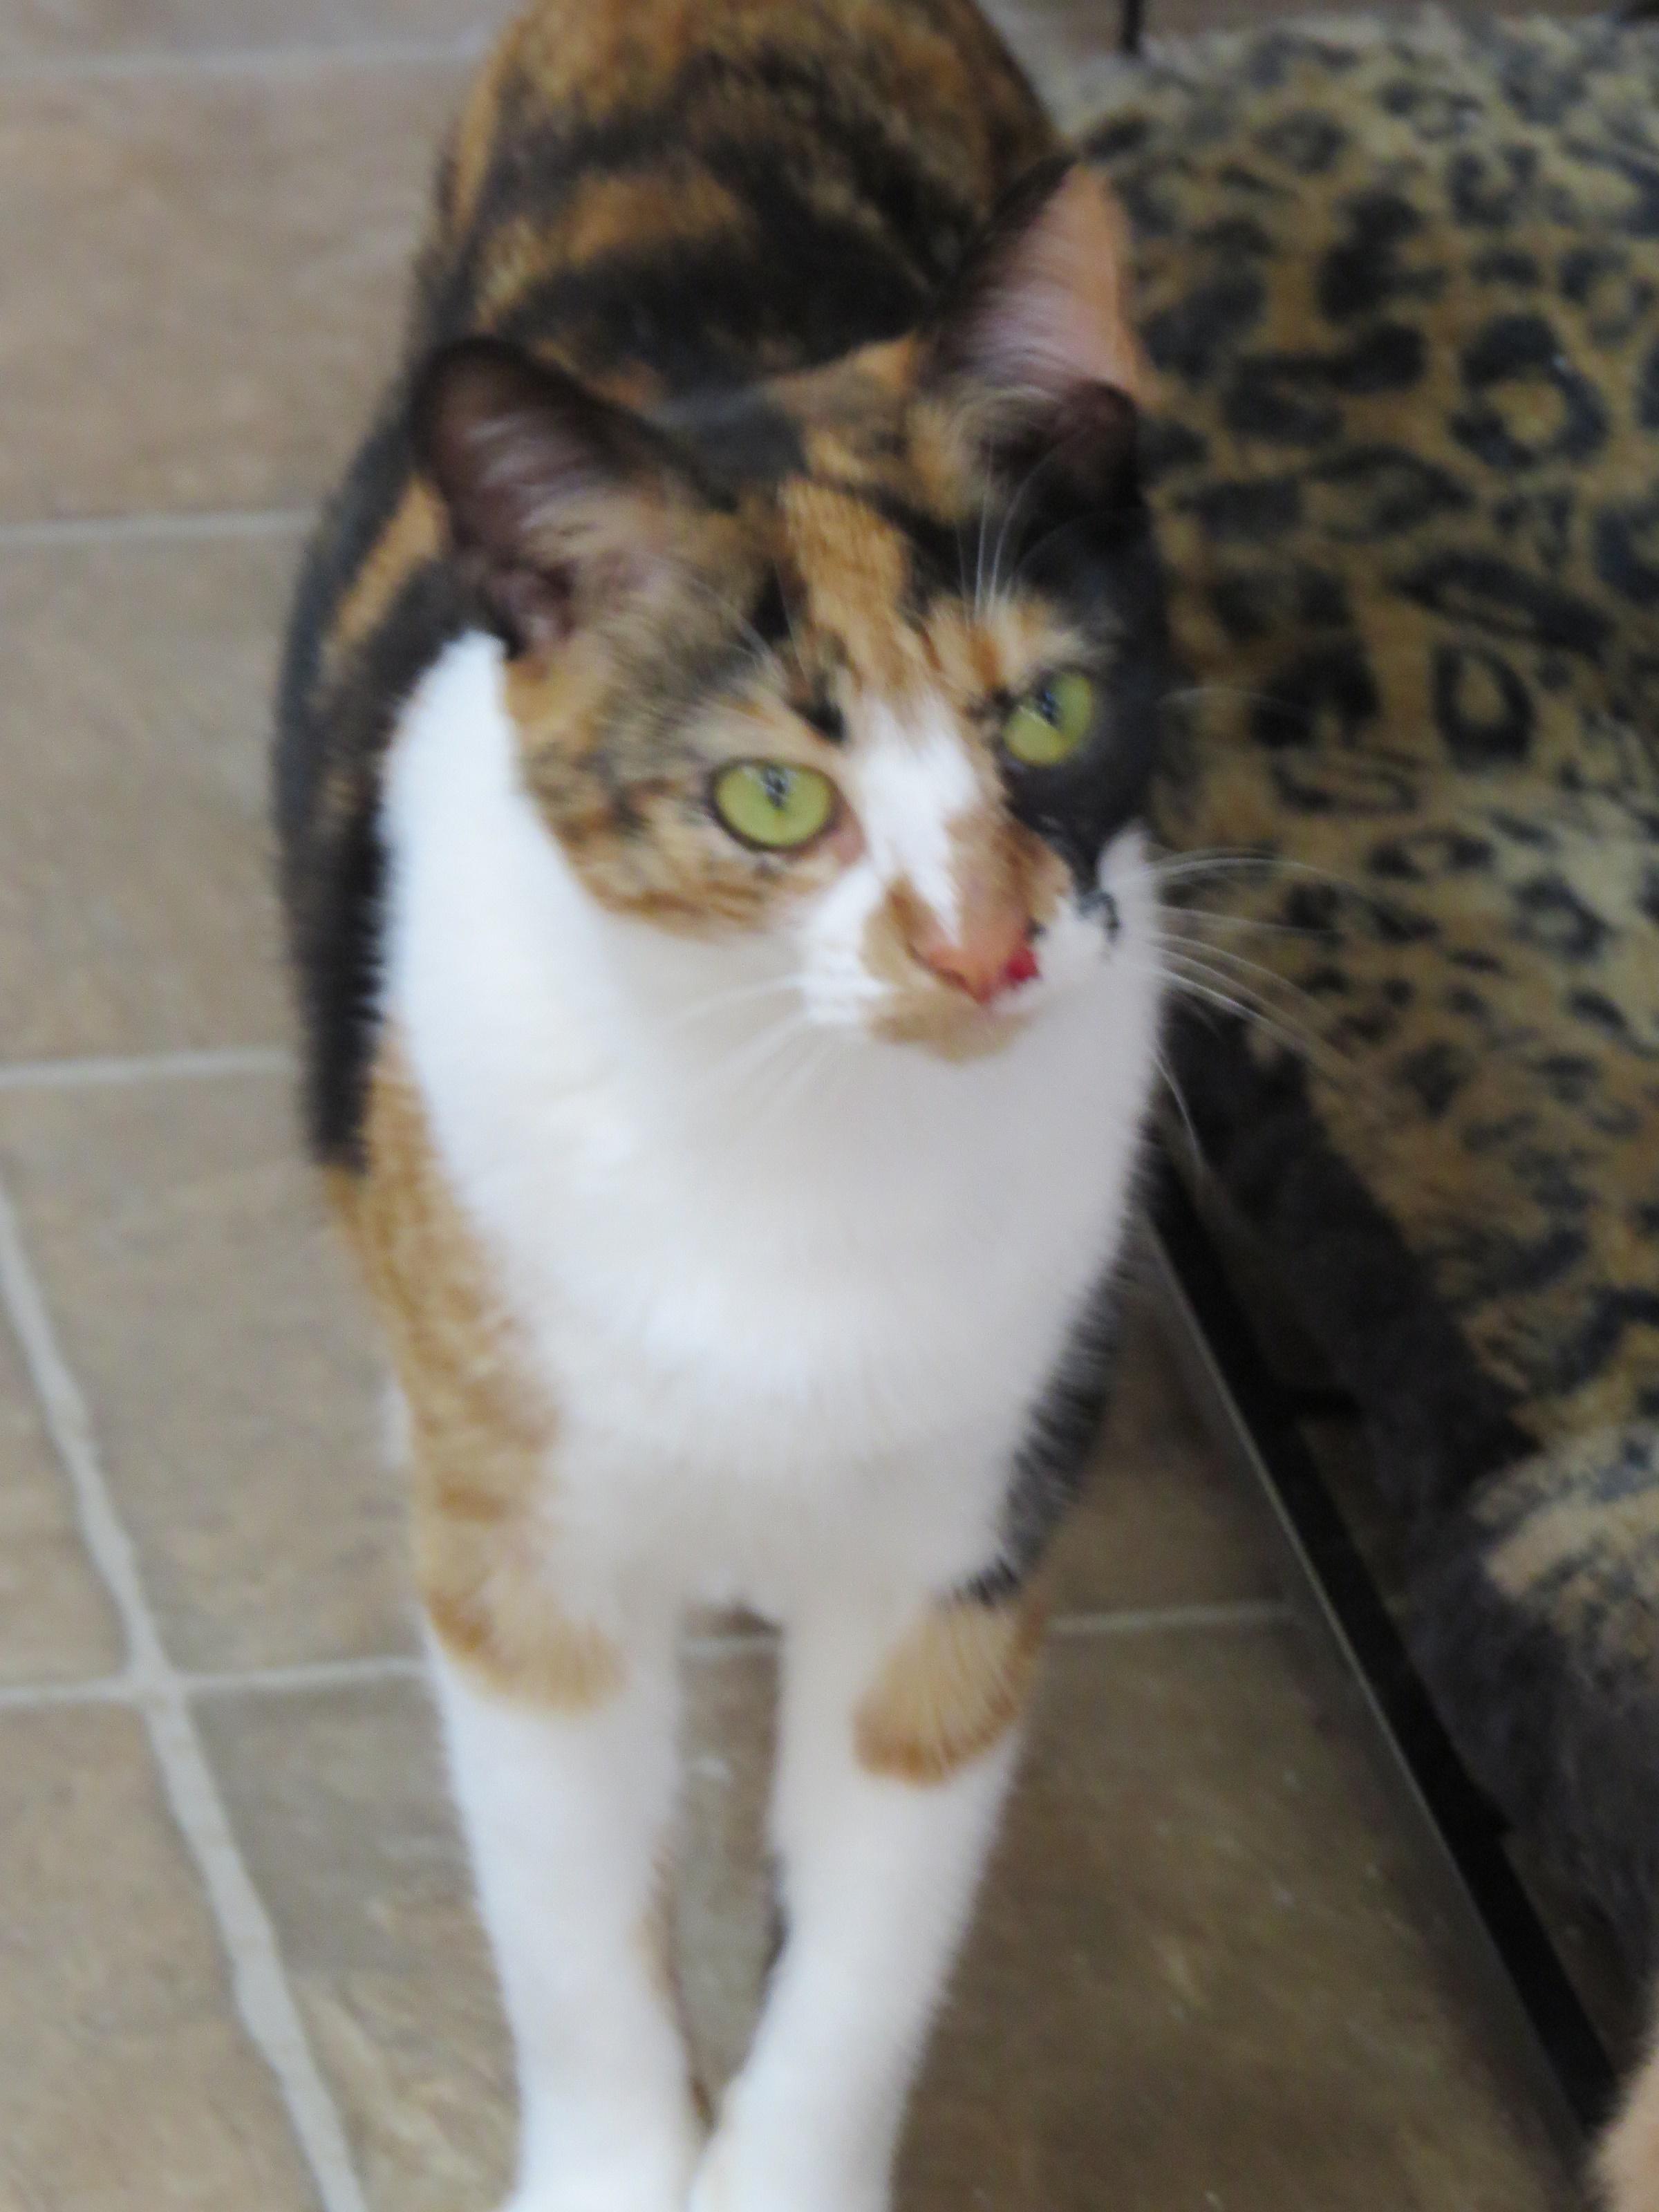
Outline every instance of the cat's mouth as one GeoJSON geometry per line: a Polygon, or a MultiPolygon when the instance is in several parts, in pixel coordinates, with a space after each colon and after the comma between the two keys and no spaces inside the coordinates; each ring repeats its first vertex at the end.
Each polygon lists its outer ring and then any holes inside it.
{"type": "Polygon", "coordinates": [[[902,951],[869,939],[866,947],[886,967],[887,994],[869,1015],[869,1032],[883,1042],[915,1047],[949,1060],[988,1058],[1004,1050],[1026,1030],[1045,999],[1048,963],[1044,927],[1027,913],[1012,912],[1000,918],[1000,927],[948,936],[927,924],[903,918],[902,901],[902,951]]]}
{"type": "Polygon", "coordinates": [[[1028,975],[992,996],[980,998],[957,990],[926,987],[897,994],[872,1017],[869,1032],[882,1042],[918,1048],[947,1060],[963,1061],[990,1057],[1006,1049],[1027,1030],[1039,1002],[1036,965],[1028,975]]]}

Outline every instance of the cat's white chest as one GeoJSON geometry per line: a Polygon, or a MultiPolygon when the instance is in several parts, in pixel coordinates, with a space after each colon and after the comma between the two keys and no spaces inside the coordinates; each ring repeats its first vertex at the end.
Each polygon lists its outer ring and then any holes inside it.
{"type": "Polygon", "coordinates": [[[507,1273],[512,1307],[533,1346],[559,1419],[557,1477],[565,1536],[605,1572],[620,1562],[650,1563],[696,1594],[740,1596],[786,1611],[798,1577],[864,1576],[878,1562],[947,1585],[989,1563],[1014,1455],[1079,1306],[1110,1258],[1121,1200],[1109,1174],[1032,1153],[1020,1176],[1012,1147],[972,1148],[980,1127],[942,1127],[904,1187],[902,1158],[873,1132],[867,1150],[828,1127],[827,1109],[858,1113],[847,1095],[801,1103],[787,1139],[712,1153],[617,1133],[632,1099],[602,1083],[562,1096],[506,1079],[493,1110],[422,1065],[441,1144],[507,1273]]]}
{"type": "Polygon", "coordinates": [[[1113,1035],[1083,1006],[995,1059],[956,1068],[897,1047],[837,1047],[823,1064],[774,1054],[757,1069],[742,1011],[694,1025],[664,1052],[644,1051],[607,998],[604,951],[582,894],[517,787],[489,647],[463,641],[417,694],[392,765],[387,825],[393,866],[386,996],[420,1083],[445,1167],[489,1243],[556,1411],[561,1539],[596,1572],[652,1571],[693,1593],[738,1595],[786,1609],[801,1581],[892,1569],[945,1584],[988,1563],[1018,1441],[1076,1316],[1117,1245],[1144,1094],[1150,1036],[1113,1035]]]}

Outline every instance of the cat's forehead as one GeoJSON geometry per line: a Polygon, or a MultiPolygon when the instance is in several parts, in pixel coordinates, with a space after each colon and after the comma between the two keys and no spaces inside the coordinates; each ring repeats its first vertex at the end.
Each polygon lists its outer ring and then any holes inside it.
{"type": "Polygon", "coordinates": [[[891,696],[913,689],[921,672],[917,659],[923,648],[914,614],[914,554],[906,532],[859,489],[804,475],[779,488],[778,549],[784,591],[796,608],[796,635],[838,653],[860,687],[891,696]]]}
{"type": "Polygon", "coordinates": [[[893,702],[933,695],[965,706],[1020,687],[1044,661],[1076,649],[1079,641],[1063,610],[1040,592],[991,585],[988,557],[980,561],[972,533],[952,532],[947,545],[930,543],[926,522],[909,511],[895,516],[887,502],[856,488],[804,477],[784,487],[780,501],[785,559],[796,603],[791,642],[808,653],[828,653],[854,692],[893,702]]]}
{"type": "Polygon", "coordinates": [[[693,448],[712,480],[732,494],[777,487],[798,474],[897,483],[913,473],[915,351],[912,341],[902,340],[865,348],[836,362],[725,390],[705,390],[685,395],[656,411],[658,422],[693,448]]]}
{"type": "Polygon", "coordinates": [[[1002,539],[996,502],[958,444],[941,434],[939,416],[916,393],[912,341],[868,348],[844,362],[683,405],[670,427],[694,447],[705,470],[726,489],[749,538],[749,552],[763,581],[750,623],[771,644],[840,671],[856,691],[890,699],[939,690],[957,699],[984,696],[1020,682],[1054,645],[1064,617],[1041,593],[1006,592],[995,571],[1002,539]]]}
{"type": "Polygon", "coordinates": [[[723,392],[695,394],[658,413],[657,422],[690,450],[721,504],[746,516],[758,535],[775,538],[782,565],[799,575],[869,563],[896,589],[908,571],[913,592],[927,585],[960,582],[963,522],[982,504],[984,490],[963,448],[939,434],[939,414],[917,389],[915,342],[899,340],[863,349],[841,361],[723,392]]]}

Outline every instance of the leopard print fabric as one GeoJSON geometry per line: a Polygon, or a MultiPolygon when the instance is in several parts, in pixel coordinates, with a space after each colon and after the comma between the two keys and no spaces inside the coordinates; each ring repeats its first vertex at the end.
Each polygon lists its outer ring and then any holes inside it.
{"type": "Polygon", "coordinates": [[[1659,1881],[1659,34],[1604,24],[1460,27],[1433,15],[1407,27],[1349,18],[1198,43],[1116,72],[1088,142],[1136,224],[1148,337],[1164,392],[1148,443],[1184,684],[1159,827],[1176,850],[1259,849],[1277,863],[1194,878],[1203,950],[1176,952],[1201,990],[1262,999],[1274,1028],[1191,1019],[1179,1043],[1182,1073],[1207,1152],[1368,1413],[1379,1463],[1419,1547],[1419,1647],[1478,1771],[1644,1945],[1659,1881]],[[1587,1772],[1591,1739],[1642,1774],[1587,1772]]]}

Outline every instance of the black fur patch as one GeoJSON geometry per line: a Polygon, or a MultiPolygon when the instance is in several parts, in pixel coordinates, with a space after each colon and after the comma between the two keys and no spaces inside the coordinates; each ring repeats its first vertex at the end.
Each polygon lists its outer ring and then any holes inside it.
{"type": "Polygon", "coordinates": [[[739,253],[729,243],[621,251],[575,270],[557,273],[522,297],[503,322],[501,334],[520,343],[555,332],[586,363],[636,359],[681,389],[736,385],[753,373],[757,355],[779,368],[825,362],[860,344],[896,336],[915,325],[928,296],[909,264],[856,222],[835,223],[799,206],[793,225],[784,221],[787,196],[781,191],[770,212],[770,240],[739,253]]]}
{"type": "Polygon", "coordinates": [[[1101,737],[1056,767],[1029,770],[1010,763],[1005,770],[1011,811],[1065,860],[1081,893],[1093,888],[1101,854],[1113,836],[1143,812],[1161,732],[1163,702],[1170,689],[1169,646],[1163,577],[1147,508],[1132,478],[1121,483],[1112,503],[1079,507],[1064,480],[1037,484],[1020,510],[1022,544],[1012,563],[1012,572],[1065,606],[1081,633],[1102,632],[1097,670],[1101,737]]]}
{"type": "Polygon", "coordinates": [[[307,654],[294,651],[283,696],[277,758],[289,930],[308,1043],[306,1093],[309,1135],[319,1158],[356,1164],[373,1051],[378,996],[384,860],[378,831],[379,779],[367,769],[384,748],[400,705],[442,646],[463,631],[469,614],[454,570],[444,564],[417,572],[319,711],[309,693],[307,654]],[[329,811],[327,780],[338,762],[364,763],[351,779],[349,804],[335,815],[329,811]],[[354,740],[349,750],[339,746],[343,732],[354,740]]]}

